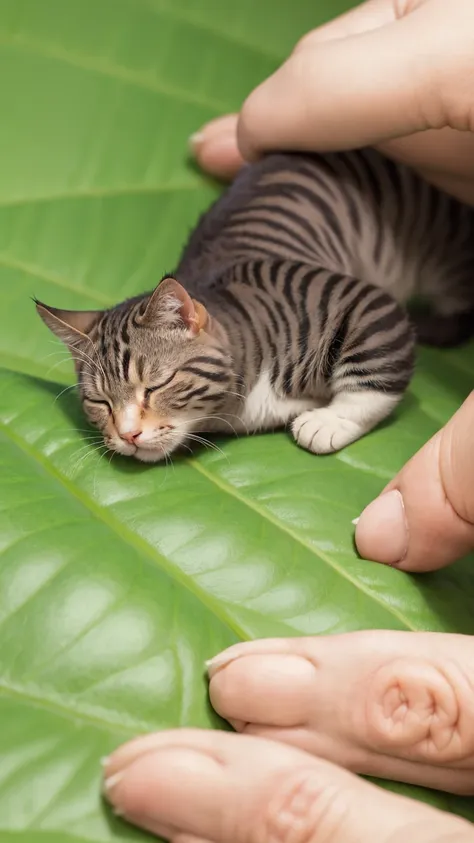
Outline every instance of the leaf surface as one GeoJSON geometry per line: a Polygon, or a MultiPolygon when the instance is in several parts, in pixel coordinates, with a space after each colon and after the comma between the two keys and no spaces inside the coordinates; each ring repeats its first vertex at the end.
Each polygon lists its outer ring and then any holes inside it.
{"type": "MultiPolygon", "coordinates": [[[[65,353],[40,322],[28,297],[34,295],[58,307],[102,307],[149,287],[174,266],[190,227],[218,190],[186,161],[186,138],[209,118],[237,108],[248,91],[275,68],[301,34],[351,4],[346,0],[241,0],[237,3],[176,0],[0,0],[0,99],[4,118],[0,132],[0,679],[0,843],[75,843],[146,839],[113,817],[100,803],[100,758],[129,737],[148,730],[181,725],[225,727],[209,708],[203,661],[235,641],[270,635],[330,634],[354,629],[381,628],[474,632],[474,578],[472,558],[434,575],[414,577],[360,561],[354,552],[351,521],[412,453],[453,413],[472,385],[472,347],[445,353],[421,350],[415,382],[396,416],[376,432],[334,457],[317,459],[297,449],[284,433],[216,443],[222,448],[175,461],[174,468],[141,466],[95,451],[73,392],[58,393],[73,377],[65,353]]],[[[474,818],[470,801],[398,786],[400,790],[474,818]]]]}

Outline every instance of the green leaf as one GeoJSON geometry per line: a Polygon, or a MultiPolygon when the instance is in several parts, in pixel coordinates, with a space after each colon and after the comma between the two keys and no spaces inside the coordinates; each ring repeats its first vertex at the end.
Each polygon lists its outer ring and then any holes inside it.
{"type": "MultiPolygon", "coordinates": [[[[0,22],[0,95],[3,117],[0,139],[0,464],[0,840],[4,843],[94,843],[145,838],[112,816],[99,800],[100,758],[133,734],[181,724],[224,728],[209,706],[203,661],[237,640],[273,635],[323,634],[363,628],[424,629],[474,633],[474,573],[472,558],[440,573],[417,578],[358,560],[353,547],[351,521],[413,452],[448,418],[471,389],[472,347],[443,354],[423,350],[412,389],[393,420],[337,456],[318,459],[300,451],[282,434],[218,442],[222,450],[176,461],[174,468],[142,466],[95,451],[73,392],[57,393],[73,377],[64,352],[39,321],[29,298],[33,294],[58,307],[104,306],[149,287],[175,264],[190,227],[218,190],[186,161],[186,138],[209,118],[238,107],[248,91],[275,68],[301,34],[351,4],[348,0],[244,0],[235,3],[177,0],[2,0],[0,22]]],[[[397,786],[421,799],[474,818],[470,801],[397,786]]]]}

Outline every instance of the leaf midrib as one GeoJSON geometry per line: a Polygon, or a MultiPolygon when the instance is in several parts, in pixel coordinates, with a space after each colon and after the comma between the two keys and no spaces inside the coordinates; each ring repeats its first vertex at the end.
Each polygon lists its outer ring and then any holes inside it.
{"type": "Polygon", "coordinates": [[[111,307],[111,302],[110,297],[101,294],[94,290],[90,290],[86,287],[79,287],[67,281],[63,278],[27,262],[14,258],[9,254],[4,252],[0,252],[0,266],[10,269],[13,269],[36,278],[40,279],[73,293],[80,295],[84,295],[94,300],[99,304],[107,308],[111,307]]]}
{"type": "Polygon", "coordinates": [[[99,505],[55,467],[50,460],[22,437],[16,434],[8,424],[0,420],[0,428],[19,450],[33,459],[51,476],[75,499],[79,502],[100,521],[113,531],[117,536],[142,554],[171,579],[184,588],[208,610],[226,627],[242,640],[249,638],[242,628],[229,617],[219,602],[212,597],[208,592],[196,585],[195,581],[170,561],[139,535],[135,533],[107,510],[99,505]]]}
{"type": "Polygon", "coordinates": [[[182,24],[204,33],[211,35],[219,40],[233,45],[242,48],[259,56],[274,62],[281,62],[283,58],[279,52],[274,52],[265,48],[260,45],[254,44],[233,33],[226,32],[216,26],[187,17],[175,9],[171,10],[169,7],[163,8],[157,8],[151,3],[146,0],[138,0],[145,9],[157,17],[163,17],[174,22],[182,24]]]}
{"type": "Polygon", "coordinates": [[[207,186],[204,176],[193,181],[173,184],[168,182],[163,184],[155,183],[139,183],[119,184],[115,186],[97,186],[79,187],[69,191],[59,191],[55,193],[13,197],[0,200],[0,210],[8,209],[33,204],[44,204],[57,201],[65,201],[87,199],[108,199],[155,194],[189,192],[204,190],[207,186]]]}

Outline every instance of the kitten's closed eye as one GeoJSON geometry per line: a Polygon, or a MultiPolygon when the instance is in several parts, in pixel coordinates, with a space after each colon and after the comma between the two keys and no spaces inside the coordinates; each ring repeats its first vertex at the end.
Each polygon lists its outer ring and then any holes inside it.
{"type": "Polygon", "coordinates": [[[158,391],[169,385],[173,381],[176,376],[177,372],[175,371],[167,378],[161,382],[154,386],[146,387],[144,391],[145,397],[147,397],[153,393],[158,391]]]}
{"type": "Polygon", "coordinates": [[[84,394],[84,402],[95,405],[100,406],[106,408],[111,414],[113,411],[110,402],[105,399],[94,399],[84,394]]]}

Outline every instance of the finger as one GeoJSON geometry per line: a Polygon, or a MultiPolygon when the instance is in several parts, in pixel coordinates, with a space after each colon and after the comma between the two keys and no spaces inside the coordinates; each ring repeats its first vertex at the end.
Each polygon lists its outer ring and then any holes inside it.
{"type": "Polygon", "coordinates": [[[320,677],[317,668],[310,659],[296,651],[291,656],[280,652],[274,655],[255,653],[251,653],[232,662],[228,667],[217,672],[210,686],[211,702],[216,710],[227,719],[283,727],[296,727],[306,725],[309,713],[314,709],[316,688],[320,677]]]}
{"type": "Polygon", "coordinates": [[[295,48],[294,52],[328,41],[339,39],[371,31],[392,22],[396,19],[395,5],[393,0],[368,0],[358,6],[311,31],[301,38],[295,48]]]}
{"type": "Polygon", "coordinates": [[[448,127],[443,129],[423,132],[408,137],[394,139],[378,145],[379,152],[417,171],[420,176],[443,192],[450,194],[466,204],[474,204],[474,134],[455,130],[448,127]]]}
{"type": "Polygon", "coordinates": [[[208,671],[209,677],[212,678],[216,672],[238,658],[252,654],[256,654],[260,655],[265,654],[280,654],[285,653],[290,655],[294,653],[298,642],[303,642],[307,640],[306,638],[292,639],[278,638],[270,639],[265,639],[235,644],[229,647],[211,659],[206,664],[208,671]]]}
{"type": "Polygon", "coordinates": [[[427,25],[423,7],[407,17],[376,29],[349,37],[325,42],[297,50],[280,69],[250,94],[241,111],[238,127],[239,148],[245,160],[253,160],[263,152],[275,149],[338,150],[376,144],[386,140],[430,128],[430,120],[439,117],[432,77],[432,57],[420,54],[419,44],[427,25]]]}
{"type": "Polygon", "coordinates": [[[203,838],[199,838],[193,835],[184,834],[178,833],[172,839],[172,843],[211,843],[211,841],[203,838]]]}
{"type": "Polygon", "coordinates": [[[291,748],[253,738],[231,734],[183,730],[179,732],[161,733],[159,742],[153,741],[154,747],[120,769],[121,777],[108,791],[109,800],[129,819],[149,830],[173,828],[173,840],[180,835],[226,843],[237,840],[246,843],[277,839],[322,843],[330,838],[333,843],[355,843],[359,840],[393,841],[405,826],[419,843],[427,843],[443,833],[457,834],[460,841],[468,831],[468,824],[426,806],[383,791],[326,762],[319,761],[291,748]]]}
{"type": "Polygon", "coordinates": [[[234,177],[244,162],[237,145],[237,115],[230,114],[212,121],[204,126],[190,138],[190,149],[200,167],[209,174],[220,179],[229,180],[234,177]]]}
{"type": "Polygon", "coordinates": [[[219,655],[211,667],[210,695],[213,706],[223,718],[240,722],[239,731],[288,743],[335,762],[356,772],[399,780],[460,793],[473,793],[474,747],[474,705],[471,699],[469,675],[474,674],[474,642],[466,636],[372,631],[322,638],[259,641],[237,646],[219,655]]]}
{"type": "MultiPolygon", "coordinates": [[[[190,149],[200,167],[209,174],[222,180],[231,180],[237,173],[244,162],[237,143],[237,129],[238,115],[231,114],[214,119],[199,129],[190,139],[190,149]]],[[[295,52],[317,44],[376,28],[394,19],[393,0],[369,0],[357,9],[346,13],[305,35],[295,47],[295,52]]]]}
{"type": "Polygon", "coordinates": [[[416,169],[420,172],[432,177],[436,176],[449,175],[457,179],[465,178],[470,180],[474,179],[474,134],[455,130],[448,127],[443,129],[427,131],[410,137],[398,138],[379,145],[379,150],[388,156],[416,169]]]}
{"type": "Polygon", "coordinates": [[[365,509],[357,524],[355,538],[359,553],[365,558],[393,565],[407,571],[426,571],[441,568],[461,558],[474,548],[474,450],[472,446],[472,431],[474,427],[474,394],[473,392],[448,424],[438,433],[410,460],[382,494],[365,509]]]}

